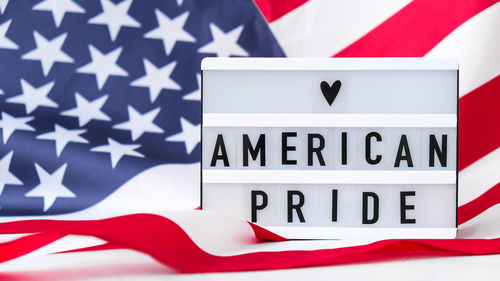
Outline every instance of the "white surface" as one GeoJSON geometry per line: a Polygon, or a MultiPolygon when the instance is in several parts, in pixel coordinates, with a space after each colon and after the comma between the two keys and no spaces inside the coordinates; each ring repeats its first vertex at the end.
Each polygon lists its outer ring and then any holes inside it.
{"type": "Polygon", "coordinates": [[[417,280],[497,280],[500,273],[500,267],[497,266],[500,261],[500,255],[493,256],[465,257],[457,257],[433,259],[411,260],[403,260],[399,261],[367,264],[362,264],[308,268],[284,270],[260,271],[242,273],[204,274],[180,275],[173,277],[172,280],[195,280],[199,279],[208,280],[295,280],[299,281],[308,280],[375,280],[388,281],[417,280]]]}
{"type": "Polygon", "coordinates": [[[306,127],[401,127],[410,127],[421,128],[425,127],[438,128],[453,128],[457,126],[457,118],[456,114],[278,114],[266,113],[258,114],[252,114],[224,113],[220,114],[214,113],[203,114],[203,126],[206,127],[306,127]]]}
{"type": "Polygon", "coordinates": [[[207,57],[202,60],[201,65],[201,70],[275,70],[279,71],[284,70],[297,70],[301,71],[320,70],[324,71],[333,70],[424,70],[458,70],[458,61],[454,59],[438,59],[416,58],[219,58],[207,57]]]}

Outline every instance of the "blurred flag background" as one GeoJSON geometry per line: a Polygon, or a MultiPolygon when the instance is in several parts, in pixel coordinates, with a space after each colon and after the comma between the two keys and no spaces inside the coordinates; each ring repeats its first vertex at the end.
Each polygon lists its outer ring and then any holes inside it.
{"type": "MultiPolygon", "coordinates": [[[[2,132],[0,198],[0,216],[41,215],[70,213],[97,205],[132,179],[154,167],[167,164],[187,164],[200,162],[199,136],[201,111],[200,100],[200,60],[206,56],[283,56],[281,49],[252,1],[134,1],[51,1],[3,1],[0,32],[0,87],[2,91],[0,128],[2,132]]],[[[150,180],[143,175],[141,183],[132,193],[139,194],[147,192],[160,201],[174,195],[161,192],[161,186],[174,185],[161,177],[150,180]],[[147,186],[159,186],[156,192],[147,190],[147,186]]],[[[122,202],[116,201],[110,208],[129,208],[122,202]]],[[[163,202],[151,208],[162,210],[163,202]]]]}
{"type": "MultiPolygon", "coordinates": [[[[258,252],[263,249],[276,251],[346,247],[351,243],[270,243],[281,245],[258,244],[254,238],[270,238],[244,222],[216,215],[165,212],[194,209],[199,205],[200,61],[206,56],[233,57],[408,57],[457,58],[460,64],[459,137],[459,238],[500,238],[500,207],[500,172],[500,118],[498,108],[500,101],[500,4],[493,0],[443,1],[417,0],[346,1],[316,0],[122,0],[46,0],[38,1],[0,0],[0,214],[2,221],[42,218],[65,220],[85,220],[112,217],[130,230],[135,220],[121,220],[121,215],[138,213],[159,214],[174,222],[173,227],[179,227],[203,250],[216,255],[233,255],[245,252],[258,252]],[[217,238],[207,235],[210,230],[217,238]]],[[[0,224],[5,255],[0,254],[0,271],[23,274],[30,269],[40,270],[36,256],[56,260],[48,266],[75,266],[80,257],[77,253],[52,255],[47,254],[90,246],[97,246],[87,256],[109,263],[108,254],[121,253],[117,248],[133,248],[182,271],[224,271],[219,268],[187,268],[169,263],[149,250],[102,239],[117,234],[94,231],[100,224],[78,225],[79,230],[65,228],[71,223],[61,224],[40,223],[23,225],[0,224]],[[69,239],[68,233],[98,237],[102,240],[69,239]],[[42,236],[27,236],[23,233],[37,233],[42,236]]],[[[165,273],[158,267],[148,265],[135,274],[165,273]]],[[[318,264],[296,263],[276,265],[272,268],[284,268],[318,264]]],[[[149,264],[133,255],[117,264],[127,264],[137,258],[143,263],[149,264]]],[[[267,267],[235,267],[231,270],[262,269],[267,267]]],[[[157,230],[141,224],[145,232],[157,230]]],[[[364,245],[371,241],[354,243],[364,245]]]]}

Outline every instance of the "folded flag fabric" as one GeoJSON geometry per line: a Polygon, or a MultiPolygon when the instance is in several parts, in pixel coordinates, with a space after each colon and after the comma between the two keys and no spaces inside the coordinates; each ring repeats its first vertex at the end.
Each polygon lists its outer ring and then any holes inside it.
{"type": "Polygon", "coordinates": [[[67,235],[86,235],[102,239],[105,243],[92,247],[75,249],[66,252],[94,251],[116,249],[130,249],[149,255],[170,268],[180,272],[190,273],[280,269],[316,266],[349,264],[365,262],[377,262],[402,259],[496,254],[500,254],[500,239],[396,239],[377,241],[350,241],[351,245],[341,241],[290,241],[251,223],[207,211],[180,211],[161,214],[134,214],[98,220],[34,220],[7,222],[0,224],[0,234],[32,233],[17,239],[0,244],[0,262],[5,262],[25,255],[62,238],[67,235]],[[279,244],[279,248],[265,247],[275,244],[279,244]],[[196,236],[203,232],[203,240],[196,236]]]}

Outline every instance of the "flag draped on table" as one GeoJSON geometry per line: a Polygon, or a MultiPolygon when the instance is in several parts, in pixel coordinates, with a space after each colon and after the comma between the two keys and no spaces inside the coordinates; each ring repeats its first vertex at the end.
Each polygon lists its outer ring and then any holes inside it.
{"type": "Polygon", "coordinates": [[[71,234],[94,236],[103,240],[101,245],[72,251],[92,251],[125,248],[142,252],[175,269],[186,272],[205,272],[268,269],[386,260],[414,256],[443,256],[500,253],[500,240],[472,239],[462,240],[392,240],[375,242],[299,244],[293,241],[259,244],[262,239],[280,241],[284,239],[250,224],[229,218],[197,211],[172,213],[165,210],[196,208],[198,187],[200,111],[200,61],[205,56],[249,56],[384,57],[395,56],[456,57],[460,62],[459,139],[459,208],[460,238],[500,238],[500,225],[490,221],[500,217],[499,173],[495,169],[500,163],[500,132],[497,107],[500,89],[500,4],[492,0],[455,1],[405,0],[394,1],[264,0],[167,0],[122,0],[56,0],[28,1],[0,0],[0,132],[0,214],[6,222],[0,224],[0,234],[29,234],[0,244],[0,262],[16,259],[71,234]],[[121,216],[139,211],[150,213],[121,216]],[[100,217],[112,217],[104,220],[88,220],[100,217]],[[225,236],[225,246],[219,240],[225,236]],[[60,220],[40,221],[45,218],[60,220]]]}

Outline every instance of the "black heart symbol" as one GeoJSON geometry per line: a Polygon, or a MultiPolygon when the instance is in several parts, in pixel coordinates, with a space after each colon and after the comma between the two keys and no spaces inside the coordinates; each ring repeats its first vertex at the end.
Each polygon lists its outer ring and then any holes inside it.
{"type": "Polygon", "coordinates": [[[331,87],[326,81],[322,81],[320,85],[321,90],[323,94],[323,95],[330,106],[331,106],[338,94],[341,86],[341,82],[340,80],[336,80],[331,87]]]}

